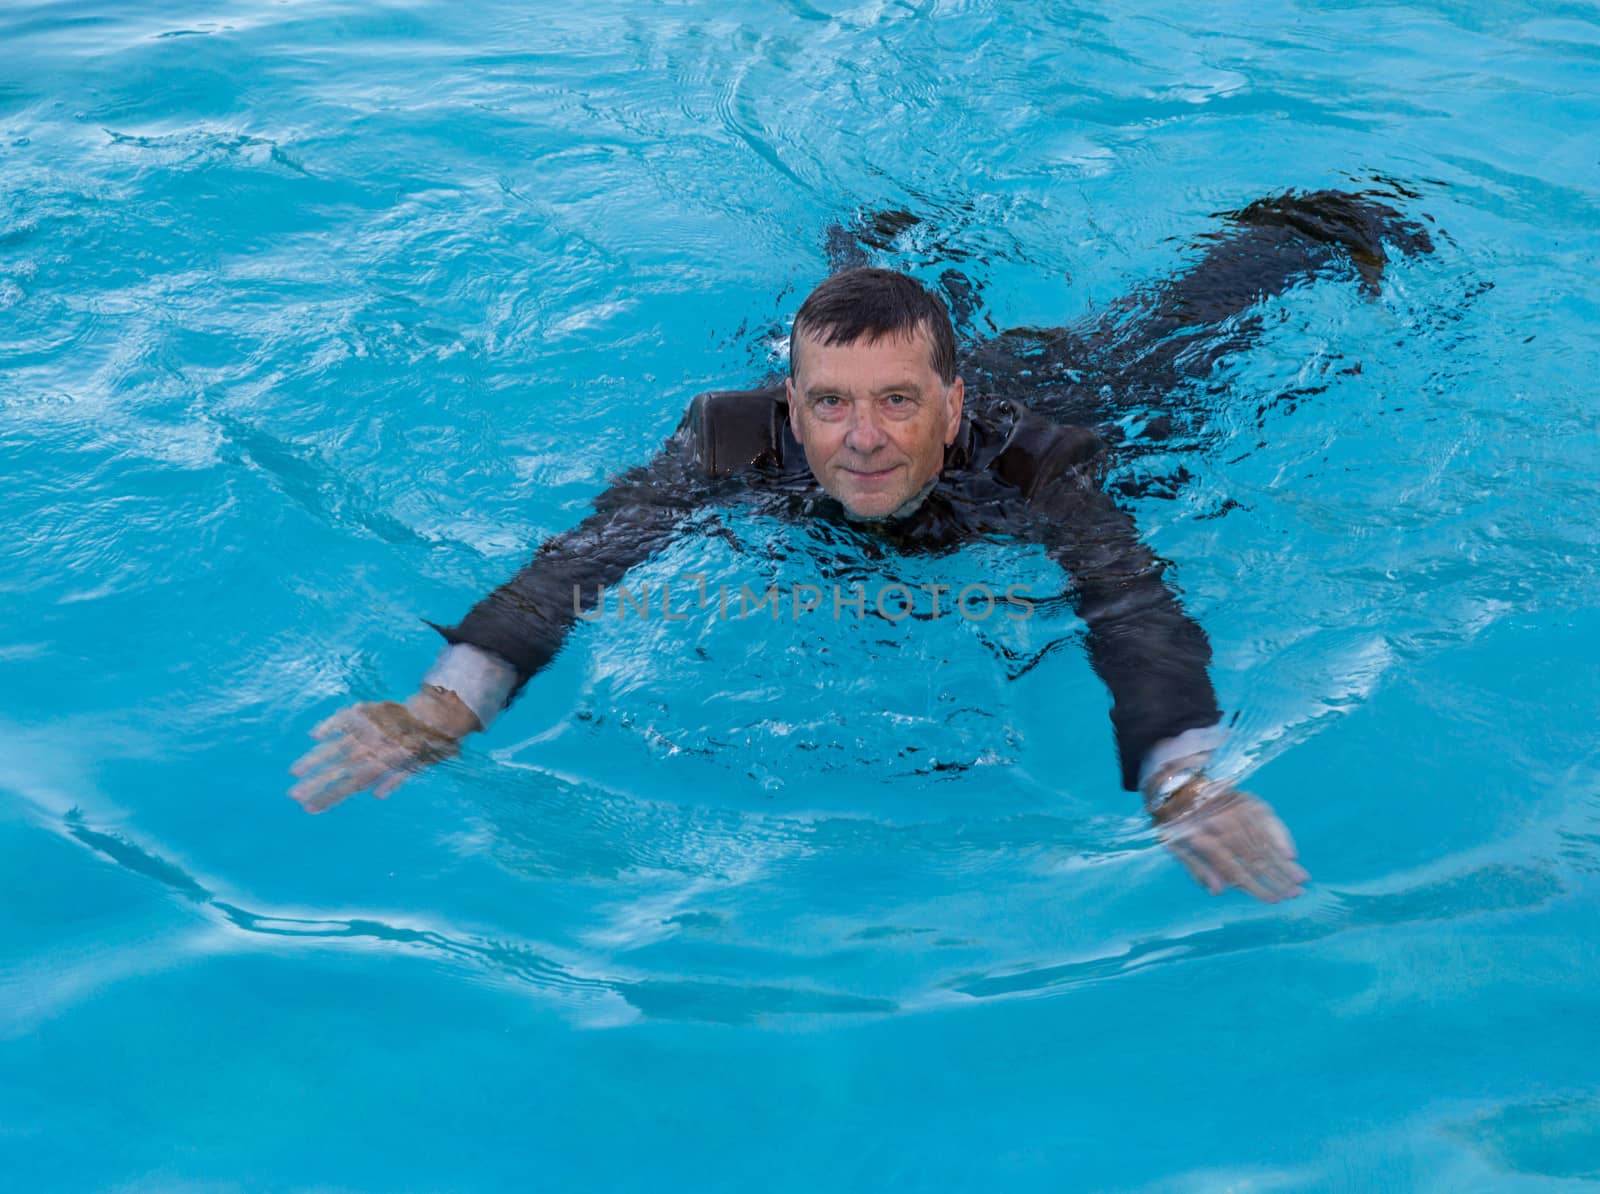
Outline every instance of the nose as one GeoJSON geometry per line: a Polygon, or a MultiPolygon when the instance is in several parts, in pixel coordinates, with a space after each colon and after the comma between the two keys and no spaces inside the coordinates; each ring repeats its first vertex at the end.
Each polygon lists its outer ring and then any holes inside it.
{"type": "Polygon", "coordinates": [[[853,403],[850,421],[844,441],[847,448],[859,455],[869,455],[881,448],[888,440],[888,436],[880,422],[875,403],[853,403]]]}

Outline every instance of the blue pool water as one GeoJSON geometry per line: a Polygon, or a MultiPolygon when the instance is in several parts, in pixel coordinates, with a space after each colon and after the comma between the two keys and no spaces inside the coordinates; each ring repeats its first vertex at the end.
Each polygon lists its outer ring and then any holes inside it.
{"type": "MultiPolygon", "coordinates": [[[[1600,265],[1600,21],[1591,5],[880,3],[95,3],[10,1],[0,19],[0,538],[0,1188],[20,1190],[1256,1191],[1581,1189],[1600,1179],[1600,824],[1596,265],[1600,265]],[[1216,213],[1287,188],[1377,188],[1430,225],[1437,252],[1394,262],[1375,298],[1333,277],[1268,302],[1260,341],[1217,365],[1215,431],[1179,497],[1132,507],[1213,640],[1218,695],[1237,716],[1232,762],[1293,828],[1314,883],[1286,906],[1204,895],[1153,839],[1116,776],[1105,701],[1064,616],[985,636],[960,623],[587,626],[486,738],[381,805],[363,796],[313,820],[284,796],[310,726],[347,702],[409,692],[438,645],[419,618],[451,621],[672,428],[694,392],[758,379],[800,297],[824,275],[823,228],[868,208],[909,208],[926,219],[879,259],[931,278],[958,262],[997,327],[1066,322],[1191,262],[1216,213]],[[1006,665],[1066,639],[1039,667],[1006,665]]],[[[723,538],[685,540],[640,573],[807,577],[805,530],[734,519],[723,538]]],[[[1046,576],[1043,560],[989,546],[947,563],[964,576],[1046,576]]]]}

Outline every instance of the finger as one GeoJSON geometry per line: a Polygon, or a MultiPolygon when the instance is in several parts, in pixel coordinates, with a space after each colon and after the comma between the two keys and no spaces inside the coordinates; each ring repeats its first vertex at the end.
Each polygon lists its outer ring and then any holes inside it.
{"type": "Polygon", "coordinates": [[[347,773],[344,768],[330,768],[322,771],[295,784],[289,791],[289,796],[301,804],[306,811],[315,813],[323,811],[338,800],[328,798],[328,794],[347,773]]]}
{"type": "Polygon", "coordinates": [[[1284,863],[1277,861],[1270,861],[1255,872],[1256,878],[1275,893],[1281,899],[1291,899],[1303,894],[1303,889],[1292,873],[1284,869],[1284,863]]]}
{"type": "Polygon", "coordinates": [[[301,780],[290,789],[290,796],[303,803],[314,798],[324,789],[337,782],[364,757],[357,743],[347,737],[343,737],[304,756],[290,771],[301,780]]]}
{"type": "Polygon", "coordinates": [[[302,790],[291,790],[291,795],[306,812],[313,814],[321,813],[341,802],[346,794],[338,792],[331,784],[324,782],[313,787],[308,785],[302,790]]]}
{"type": "Polygon", "coordinates": [[[301,805],[305,812],[316,813],[330,806],[319,799],[322,791],[327,785],[322,776],[315,779],[303,780],[290,788],[288,793],[289,797],[301,805]]]}
{"type": "Polygon", "coordinates": [[[1277,902],[1277,898],[1270,889],[1261,884],[1234,853],[1227,842],[1207,835],[1197,836],[1195,847],[1231,886],[1237,886],[1264,902],[1277,902]]]}
{"type": "Polygon", "coordinates": [[[1218,895],[1224,890],[1226,885],[1215,869],[1201,856],[1192,850],[1187,845],[1175,844],[1173,851],[1195,880],[1207,889],[1211,895],[1218,895]]]}
{"type": "Polygon", "coordinates": [[[368,747],[378,747],[393,741],[388,729],[379,719],[381,714],[363,709],[358,712],[354,710],[342,727],[345,733],[368,747]]]}
{"type": "Polygon", "coordinates": [[[385,799],[409,777],[409,772],[402,770],[392,772],[374,787],[373,796],[381,800],[385,799]]]}
{"type": "Polygon", "coordinates": [[[392,765],[399,765],[417,758],[429,746],[429,732],[418,732],[417,723],[408,723],[387,715],[382,706],[377,706],[374,715],[362,715],[351,720],[346,732],[357,741],[375,758],[385,759],[392,765]]]}
{"type": "Polygon", "coordinates": [[[389,769],[382,764],[365,757],[346,761],[341,767],[329,768],[291,788],[290,796],[297,800],[310,812],[321,812],[339,802],[354,792],[361,790],[380,777],[389,769]]]}
{"type": "Polygon", "coordinates": [[[1219,894],[1235,884],[1225,865],[1231,856],[1216,838],[1205,830],[1195,829],[1187,833],[1183,842],[1184,856],[1194,860],[1195,867],[1201,868],[1213,879],[1208,888],[1212,894],[1219,894]]]}
{"type": "Polygon", "coordinates": [[[356,711],[361,706],[352,706],[336,712],[325,719],[310,731],[310,735],[315,739],[322,740],[330,737],[334,734],[346,731],[348,723],[355,715],[356,711]]]}
{"type": "Polygon", "coordinates": [[[1297,860],[1298,856],[1297,849],[1285,825],[1275,814],[1269,814],[1267,825],[1268,832],[1283,855],[1288,859],[1297,860]]]}
{"type": "Polygon", "coordinates": [[[403,738],[393,736],[382,726],[363,713],[349,718],[343,725],[344,737],[338,740],[347,750],[352,761],[381,763],[385,768],[405,766],[416,756],[416,745],[403,738]]]}
{"type": "Polygon", "coordinates": [[[1276,840],[1268,831],[1268,823],[1276,818],[1261,800],[1240,792],[1237,799],[1216,813],[1207,824],[1221,848],[1226,851],[1249,881],[1237,884],[1255,896],[1274,902],[1298,893],[1295,881],[1279,865],[1284,862],[1276,840]]]}
{"type": "Polygon", "coordinates": [[[1289,897],[1297,886],[1281,868],[1281,855],[1276,843],[1265,830],[1262,813],[1269,817],[1264,805],[1257,805],[1241,823],[1234,851],[1242,866],[1257,882],[1280,899],[1289,897]]]}
{"type": "Polygon", "coordinates": [[[1307,875],[1291,861],[1284,857],[1277,837],[1271,830],[1278,821],[1266,804],[1246,793],[1235,791],[1227,801],[1219,801],[1195,815],[1200,819],[1183,831],[1188,845],[1228,886],[1236,886],[1267,903],[1301,895],[1299,884],[1307,875]]]}
{"type": "Polygon", "coordinates": [[[290,773],[297,777],[304,777],[345,751],[347,745],[345,740],[341,738],[332,742],[328,742],[307,752],[291,766],[290,773]]]}
{"type": "Polygon", "coordinates": [[[330,807],[350,796],[367,788],[388,774],[390,769],[382,762],[366,761],[352,768],[325,789],[316,800],[322,808],[330,807]]]}
{"type": "Polygon", "coordinates": [[[1266,859],[1276,867],[1295,885],[1301,884],[1310,878],[1309,873],[1296,863],[1297,853],[1294,843],[1282,821],[1266,803],[1257,802],[1257,811],[1252,824],[1253,836],[1264,843],[1266,859]]]}
{"type": "Polygon", "coordinates": [[[1286,849],[1286,844],[1292,849],[1280,821],[1265,803],[1255,802],[1252,815],[1245,826],[1249,844],[1249,859],[1246,865],[1266,882],[1287,897],[1300,894],[1299,886],[1310,876],[1293,861],[1293,856],[1286,849]]]}
{"type": "Polygon", "coordinates": [[[1223,867],[1224,873],[1229,875],[1235,885],[1256,898],[1268,903],[1278,902],[1283,896],[1278,888],[1271,880],[1259,859],[1232,854],[1228,857],[1232,868],[1223,867]]]}
{"type": "Polygon", "coordinates": [[[1273,888],[1265,884],[1255,875],[1246,869],[1241,867],[1238,872],[1238,877],[1235,881],[1235,885],[1254,897],[1268,904],[1280,902],[1284,897],[1273,888]]]}
{"type": "Polygon", "coordinates": [[[1292,889],[1294,894],[1299,894],[1301,886],[1309,877],[1308,873],[1291,859],[1274,850],[1263,860],[1262,873],[1267,876],[1274,885],[1286,891],[1292,889]]]}

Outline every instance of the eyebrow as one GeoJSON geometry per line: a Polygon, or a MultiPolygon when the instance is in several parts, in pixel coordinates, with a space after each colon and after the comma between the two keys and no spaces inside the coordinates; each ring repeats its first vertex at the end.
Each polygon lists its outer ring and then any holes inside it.
{"type": "MultiPolygon", "coordinates": [[[[910,381],[901,381],[884,386],[873,392],[871,396],[880,396],[896,393],[901,393],[921,397],[923,392],[920,386],[910,381]]],[[[806,388],[802,393],[802,397],[807,400],[829,394],[841,394],[840,387],[819,384],[806,388]]]]}

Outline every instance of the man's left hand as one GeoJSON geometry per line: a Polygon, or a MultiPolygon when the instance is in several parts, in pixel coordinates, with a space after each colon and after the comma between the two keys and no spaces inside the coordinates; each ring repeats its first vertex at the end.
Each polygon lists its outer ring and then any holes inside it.
{"type": "Polygon", "coordinates": [[[1264,801],[1231,785],[1196,774],[1152,812],[1161,840],[1184,864],[1194,878],[1215,895],[1230,887],[1238,887],[1268,903],[1299,896],[1310,875],[1298,865],[1296,848],[1282,822],[1264,801]]]}

